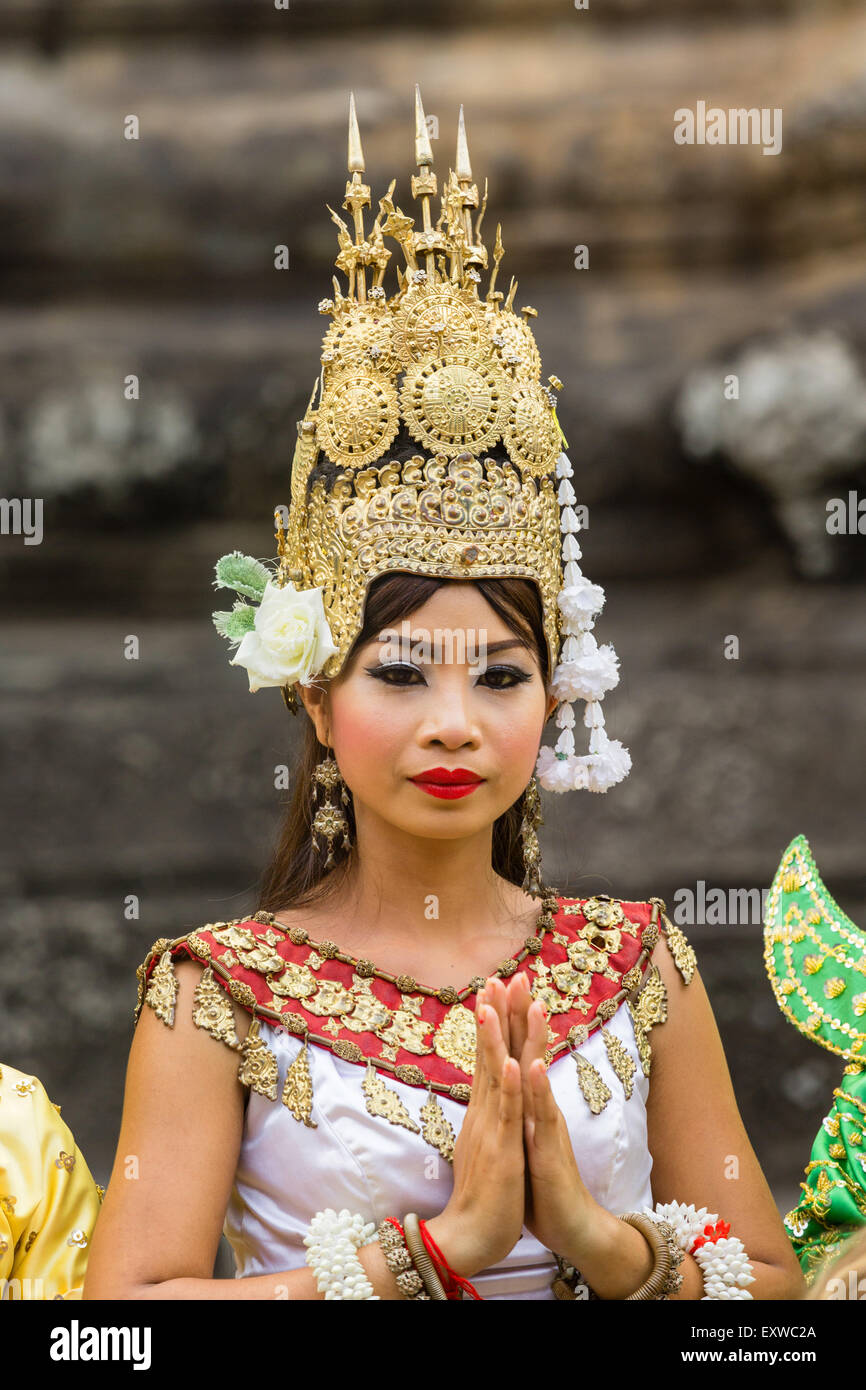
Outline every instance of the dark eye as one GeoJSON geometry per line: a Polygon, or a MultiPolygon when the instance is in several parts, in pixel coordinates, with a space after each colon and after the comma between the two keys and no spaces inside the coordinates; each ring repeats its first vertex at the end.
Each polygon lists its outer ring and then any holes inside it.
{"type": "Polygon", "coordinates": [[[531,675],[519,668],[508,666],[499,666],[486,669],[481,679],[486,680],[493,677],[494,683],[490,688],[500,690],[510,689],[531,679],[531,675]],[[507,684],[500,684],[499,679],[506,678],[507,684]]]}
{"type": "Polygon", "coordinates": [[[413,684],[411,677],[421,675],[417,669],[405,663],[379,663],[366,668],[367,673],[389,685],[398,686],[413,684]]]}

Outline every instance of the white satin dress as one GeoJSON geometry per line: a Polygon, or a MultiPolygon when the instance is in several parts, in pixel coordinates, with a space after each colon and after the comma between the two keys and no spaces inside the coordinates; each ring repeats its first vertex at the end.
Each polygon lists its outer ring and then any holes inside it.
{"type": "MultiPolygon", "coordinates": [[[[429,1221],[445,1208],[453,1188],[453,1168],[421,1135],[367,1112],[361,1084],[364,1066],[343,1060],[327,1048],[310,1045],[308,1055],[315,1099],[313,1129],[296,1120],[287,1108],[250,1091],[240,1156],[223,1230],[235,1255],[236,1278],[306,1267],[307,1247],[302,1244],[314,1213],[324,1208],[349,1209],[378,1224],[388,1215],[401,1219],[408,1210],[429,1221]]],[[[556,1058],[547,1070],[554,1098],[565,1116],[581,1176],[597,1203],[615,1215],[652,1205],[646,1111],[649,1082],[641,1068],[629,1010],[622,1005],[606,1025],[622,1042],[635,1064],[632,1095],[628,1099],[612,1068],[599,1030],[594,1031],[579,1050],[601,1075],[612,1095],[601,1113],[593,1114],[578,1085],[576,1063],[568,1051],[556,1058]]],[[[558,1271],[554,1257],[524,1228],[519,1240],[503,1261],[476,1274],[471,1282],[483,1299],[555,1299],[551,1284],[558,1271]]],[[[283,1029],[267,1029],[267,1042],[279,1062],[279,1089],[304,1042],[283,1029]]],[[[398,1093],[417,1124],[427,1088],[410,1086],[389,1076],[388,1087],[398,1093]]],[[[436,1096],[457,1137],[467,1106],[446,1095],[436,1096]]]]}

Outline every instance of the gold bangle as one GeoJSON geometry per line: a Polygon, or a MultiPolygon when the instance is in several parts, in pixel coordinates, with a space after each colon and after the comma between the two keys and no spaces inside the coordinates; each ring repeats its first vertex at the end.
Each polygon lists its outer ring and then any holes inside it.
{"type": "Polygon", "coordinates": [[[414,1213],[407,1213],[402,1220],[407,1245],[415,1267],[423,1281],[429,1297],[434,1300],[448,1301],[446,1293],[421,1236],[418,1216],[414,1213]]]}
{"type": "Polygon", "coordinates": [[[677,1244],[675,1230],[669,1222],[639,1213],[621,1214],[618,1219],[629,1224],[641,1232],[654,1251],[654,1267],[648,1279],[633,1293],[627,1296],[624,1301],[666,1300],[683,1285],[683,1276],[677,1272],[685,1254],[677,1244]]]}

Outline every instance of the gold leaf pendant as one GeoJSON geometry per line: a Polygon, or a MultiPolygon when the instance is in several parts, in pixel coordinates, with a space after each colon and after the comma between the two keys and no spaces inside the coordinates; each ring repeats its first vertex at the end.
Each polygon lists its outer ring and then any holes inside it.
{"type": "Polygon", "coordinates": [[[421,1136],[440,1152],[447,1162],[452,1163],[455,1140],[454,1130],[444,1113],[431,1087],[428,1087],[428,1097],[420,1111],[421,1117],[425,1121],[421,1136]]]}
{"type": "Polygon", "coordinates": [[[413,1121],[400,1096],[388,1088],[369,1060],[362,1086],[366,1098],[365,1102],[367,1110],[371,1115],[384,1117],[392,1124],[405,1127],[415,1133],[420,1133],[419,1126],[413,1121]]]}
{"type": "Polygon", "coordinates": [[[238,1081],[270,1100],[276,1100],[277,1096],[278,1065],[275,1057],[259,1034],[260,1022],[258,1018],[253,1018],[241,1049],[241,1060],[238,1071],[238,1081]]]}
{"type": "Polygon", "coordinates": [[[573,1053],[577,1068],[580,1088],[593,1114],[601,1113],[610,1099],[612,1093],[594,1066],[578,1052],[573,1053]]]}
{"type": "Polygon", "coordinates": [[[241,1044],[235,1030],[233,1009],[229,998],[216,982],[212,968],[207,965],[195,989],[193,1020],[196,1026],[206,1031],[217,1040],[221,1041],[234,1050],[241,1050],[241,1044]]]}
{"type": "Polygon", "coordinates": [[[153,971],[145,1000],[159,1018],[169,1027],[174,1027],[175,1011],[178,989],[178,982],[174,972],[170,950],[165,950],[153,971]]]}
{"type": "Polygon", "coordinates": [[[651,1049],[647,1035],[632,1008],[631,1004],[627,1002],[626,1007],[632,1020],[641,1067],[645,1077],[649,1078],[651,1067],[651,1049]]]}
{"type": "Polygon", "coordinates": [[[633,1079],[636,1068],[634,1061],[619,1038],[603,1026],[601,1031],[610,1064],[623,1086],[626,1098],[630,1099],[633,1089],[633,1079]]]}
{"type": "Polygon", "coordinates": [[[317,1122],[311,1119],[311,1113],[313,1097],[313,1088],[308,1056],[308,1045],[305,1038],[303,1045],[288,1070],[282,1094],[282,1103],[298,1121],[309,1127],[317,1127],[317,1122]]]}
{"type": "Polygon", "coordinates": [[[670,921],[666,914],[662,913],[662,920],[664,924],[664,931],[676,966],[686,984],[690,983],[697,966],[695,951],[691,946],[681,929],[670,921]]]}

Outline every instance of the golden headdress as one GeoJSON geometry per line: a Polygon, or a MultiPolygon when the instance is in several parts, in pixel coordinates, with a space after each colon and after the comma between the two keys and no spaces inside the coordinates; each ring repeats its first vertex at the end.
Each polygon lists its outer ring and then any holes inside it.
{"type": "Polygon", "coordinates": [[[231,612],[213,615],[218,631],[240,646],[232,662],[248,668],[251,690],[276,684],[295,708],[295,684],[338,675],[362,626],[366,592],[373,579],[395,571],[445,578],[527,577],[539,588],[560,736],[555,749],[541,748],[536,772],[541,785],[557,792],[581,787],[602,792],[629,774],[630,754],[606,735],[600,700],[619,681],[618,661],[612,646],[598,647],[591,630],[605,593],[582,576],[570,465],[555,410],[558,377],[541,384],[541,358],[529,323],[537,312],[528,305],[514,312],[515,279],[506,296],[495,287],[504,248],[498,225],[486,297],[478,297],[489,254],[480,234],[487,202],[473,182],[462,105],[459,114],[456,158],[441,195],[441,210],[434,226],[430,204],[438,189],[427,125],[416,85],[414,198],[421,203],[421,228],[393,202],[394,179],[368,232],[363,219],[371,199],[352,94],[350,101],[347,180],[343,209],[352,214],[353,229],[329,206],[339,236],[336,266],[348,279],[346,294],[333,277],[334,296],[320,301],[319,312],[331,319],[322,344],[321,367],[299,430],[292,468],[290,507],[275,509],[278,557],[272,570],[236,551],[218,561],[216,585],[235,589],[242,599],[231,612]],[[586,700],[585,724],[592,730],[588,755],[575,757],[571,701],[586,700]],[[391,254],[383,238],[396,240],[406,261],[390,299],[382,285],[391,254]]]}

